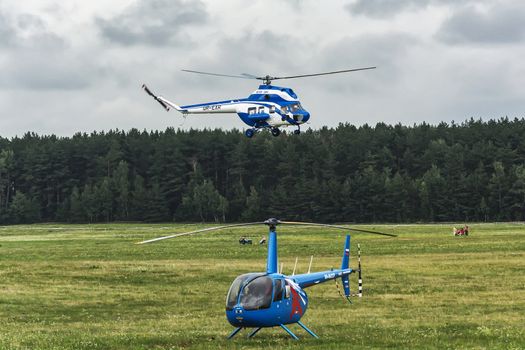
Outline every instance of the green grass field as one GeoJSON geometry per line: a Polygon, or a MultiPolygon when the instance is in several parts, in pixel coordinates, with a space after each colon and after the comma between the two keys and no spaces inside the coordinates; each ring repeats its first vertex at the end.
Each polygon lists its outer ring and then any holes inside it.
{"type": "MultiPolygon", "coordinates": [[[[399,234],[398,239],[356,233],[352,237],[354,255],[358,241],[362,246],[365,296],[350,305],[339,296],[334,282],[307,289],[310,305],[302,321],[322,338],[314,340],[295,324],[290,327],[301,339],[293,342],[281,329],[265,329],[248,341],[245,331],[229,342],[225,338],[232,329],[225,319],[224,302],[229,285],[237,275],[247,272],[264,271],[266,262],[266,247],[238,245],[238,236],[245,235],[255,240],[266,234],[266,227],[225,231],[145,245],[132,244],[143,239],[194,229],[203,225],[153,225],[131,224],[89,225],[39,225],[0,227],[0,349],[86,349],[279,348],[346,349],[350,348],[451,349],[525,349],[525,224],[472,224],[469,238],[456,238],[451,235],[452,225],[368,225],[360,227],[399,234]]],[[[298,273],[307,272],[310,255],[314,255],[313,271],[339,267],[345,233],[334,230],[304,229],[281,227],[279,231],[279,256],[284,265],[284,273],[291,273],[295,259],[299,256],[298,273]]],[[[354,275],[350,286],[356,288],[354,275]]]]}

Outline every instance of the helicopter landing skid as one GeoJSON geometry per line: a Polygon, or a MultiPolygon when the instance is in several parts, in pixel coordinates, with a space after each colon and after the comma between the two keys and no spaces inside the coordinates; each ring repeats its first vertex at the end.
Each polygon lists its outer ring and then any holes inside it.
{"type": "Polygon", "coordinates": [[[262,329],[262,327],[257,327],[259,328],[255,328],[248,336],[248,338],[252,338],[258,331],[262,329]]]}
{"type": "Polygon", "coordinates": [[[303,324],[302,322],[298,321],[297,323],[307,332],[313,337],[317,339],[319,338],[316,334],[303,324]]]}
{"type": "MultiPolygon", "coordinates": [[[[319,337],[305,325],[302,322],[298,321],[296,322],[309,334],[313,337],[317,339],[319,339],[319,337]]],[[[285,325],[281,324],[280,327],[284,329],[290,336],[296,340],[300,339],[288,328],[285,325]]]]}
{"type": "Polygon", "coordinates": [[[283,324],[281,324],[280,327],[284,329],[293,339],[298,340],[299,338],[289,329],[283,324]]]}
{"type": "Polygon", "coordinates": [[[227,338],[228,339],[230,339],[234,337],[238,332],[242,330],[242,327],[239,327],[235,329],[227,338]]]}
{"type": "MultiPolygon", "coordinates": [[[[302,322],[298,321],[297,323],[309,334],[313,337],[317,339],[319,339],[319,337],[305,325],[302,322]]],[[[298,340],[300,339],[287,327],[283,324],[278,325],[289,334],[293,339],[298,340]]],[[[227,338],[227,339],[231,339],[232,338],[244,328],[242,327],[237,327],[227,338]]],[[[247,336],[247,338],[251,338],[255,336],[262,328],[263,327],[256,327],[258,328],[254,328],[252,332],[247,336]]]]}

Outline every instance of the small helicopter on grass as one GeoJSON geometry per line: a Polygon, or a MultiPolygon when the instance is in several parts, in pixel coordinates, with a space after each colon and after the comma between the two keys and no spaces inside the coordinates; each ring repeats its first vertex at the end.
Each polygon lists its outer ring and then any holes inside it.
{"type": "Polygon", "coordinates": [[[312,336],[318,338],[316,334],[300,321],[308,306],[308,298],[304,289],[331,280],[341,278],[345,297],[349,300],[352,295],[350,289],[349,276],[357,271],[359,282],[359,298],[362,294],[362,282],[360,252],[360,246],[358,250],[358,269],[349,268],[350,256],[350,235],[346,236],[342,259],[341,268],[317,272],[287,276],[278,271],[277,238],[276,228],[280,224],[324,227],[396,237],[395,235],[386,233],[325,224],[281,221],[274,218],[271,218],[263,222],[236,224],[214,227],[156,238],[137,243],[142,244],[151,243],[167,239],[224,229],[244,227],[264,224],[269,227],[267,259],[266,272],[245,273],[239,276],[232,283],[226,298],[226,316],[230,324],[237,328],[228,336],[228,340],[232,338],[244,328],[253,328],[248,337],[252,337],[263,328],[279,326],[283,329],[294,339],[299,339],[286,325],[296,323],[312,336]]]}
{"type": "Polygon", "coordinates": [[[237,113],[242,121],[252,128],[245,130],[245,135],[249,138],[253,137],[258,130],[265,129],[270,129],[273,136],[279,136],[281,131],[278,127],[296,126],[295,134],[300,134],[300,125],[306,123],[310,117],[310,113],[305,110],[300,103],[296,94],[291,88],[274,86],[270,84],[274,80],[289,79],[352,72],[371,69],[375,69],[376,67],[359,68],[312,74],[276,77],[268,75],[264,76],[256,76],[244,73],[240,75],[230,75],[189,70],[182,70],[186,72],[215,76],[262,80],[263,84],[247,98],[235,99],[180,106],[162,97],[155,94],[143,83],[142,88],[168,111],[172,108],[180,112],[185,116],[189,114],[220,113],[237,113]]]}

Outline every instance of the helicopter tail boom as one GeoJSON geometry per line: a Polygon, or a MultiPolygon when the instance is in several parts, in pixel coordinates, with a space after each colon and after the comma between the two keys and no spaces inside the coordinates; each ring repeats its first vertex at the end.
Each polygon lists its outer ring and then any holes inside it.
{"type": "Polygon", "coordinates": [[[237,113],[237,109],[239,104],[243,102],[243,99],[234,99],[236,100],[231,100],[212,102],[203,103],[190,105],[186,105],[179,107],[185,110],[185,113],[194,114],[199,114],[222,113],[237,113]]]}
{"type": "Polygon", "coordinates": [[[346,235],[342,259],[341,268],[336,270],[332,269],[332,270],[310,273],[298,275],[294,276],[294,278],[301,288],[304,288],[331,280],[341,278],[343,283],[344,293],[346,297],[350,297],[349,276],[355,271],[349,267],[350,257],[350,235],[346,235]]]}

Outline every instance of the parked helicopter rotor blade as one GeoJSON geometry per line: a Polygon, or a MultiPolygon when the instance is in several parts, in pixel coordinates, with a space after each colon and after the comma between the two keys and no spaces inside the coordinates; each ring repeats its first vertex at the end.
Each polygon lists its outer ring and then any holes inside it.
{"type": "Polygon", "coordinates": [[[180,237],[190,235],[207,232],[223,229],[232,228],[237,228],[264,224],[264,222],[253,222],[249,223],[235,224],[219,226],[196,230],[188,232],[178,233],[170,235],[147,240],[140,242],[135,244],[146,244],[155,242],[168,239],[180,237]]]}
{"type": "MultiPolygon", "coordinates": [[[[207,228],[186,232],[169,235],[151,239],[136,243],[137,244],[146,244],[168,239],[201,233],[209,232],[223,229],[234,228],[238,228],[250,226],[261,225],[269,225],[268,220],[264,222],[259,222],[243,223],[227,225],[218,226],[207,228]]],[[[328,224],[313,223],[303,222],[283,221],[279,221],[275,224],[278,224],[308,226],[324,227],[347,230],[359,232],[375,234],[393,237],[397,237],[397,235],[375,231],[352,228],[347,226],[334,225],[328,224]]]]}
{"type": "Polygon", "coordinates": [[[271,80],[285,79],[289,79],[307,77],[317,76],[326,75],[336,74],[350,72],[365,70],[373,69],[377,68],[374,66],[372,67],[367,67],[352,69],[335,71],[319,73],[311,74],[300,75],[290,76],[275,77],[271,77],[271,80]]]}
{"type": "Polygon", "coordinates": [[[190,70],[182,69],[182,71],[187,72],[199,74],[210,75],[214,76],[227,77],[237,78],[246,79],[255,79],[255,77],[253,77],[246,75],[231,75],[215,73],[206,72],[190,70]]]}
{"type": "Polygon", "coordinates": [[[279,223],[283,224],[294,225],[307,226],[311,226],[326,227],[340,229],[353,231],[374,234],[388,236],[393,237],[397,237],[397,235],[382,232],[367,230],[353,228],[346,226],[334,225],[328,224],[312,223],[304,222],[282,221],[279,223]]]}

